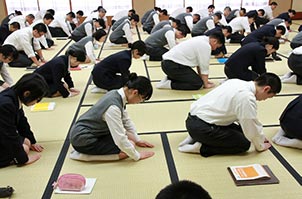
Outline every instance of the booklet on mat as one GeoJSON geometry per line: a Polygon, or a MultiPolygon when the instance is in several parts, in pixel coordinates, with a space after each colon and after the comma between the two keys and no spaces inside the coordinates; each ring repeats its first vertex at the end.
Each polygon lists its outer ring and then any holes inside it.
{"type": "Polygon", "coordinates": [[[41,102],[39,103],[34,104],[36,105],[31,106],[31,111],[35,112],[44,111],[49,111],[54,110],[55,106],[55,102],[41,102]]]}
{"type": "Polygon", "coordinates": [[[196,94],[192,95],[193,99],[197,100],[203,96],[203,94],[196,94]]]}
{"type": "Polygon", "coordinates": [[[61,191],[58,187],[54,189],[54,193],[61,194],[89,194],[91,193],[96,181],[96,178],[86,178],[86,183],[85,188],[81,191],[61,191]]]}
{"type": "Polygon", "coordinates": [[[279,181],[269,168],[267,165],[253,164],[252,165],[238,166],[234,166],[228,167],[228,171],[229,171],[234,181],[237,186],[250,185],[271,184],[275,184],[279,183],[279,181]]]}

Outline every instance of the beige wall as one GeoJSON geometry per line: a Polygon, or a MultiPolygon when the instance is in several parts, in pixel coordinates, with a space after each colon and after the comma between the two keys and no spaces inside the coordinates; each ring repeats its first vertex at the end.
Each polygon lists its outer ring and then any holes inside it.
{"type": "Polygon", "coordinates": [[[292,9],[296,10],[298,12],[302,12],[302,4],[301,0],[293,0],[292,3],[293,1],[292,8],[292,9]]]}
{"type": "MultiPolygon", "coordinates": [[[[271,0],[270,2],[274,1],[278,3],[278,4],[277,8],[273,11],[273,13],[275,17],[284,12],[288,12],[286,11],[291,8],[292,4],[292,0],[271,0]]],[[[300,1],[302,0],[297,0],[300,1]]]]}
{"type": "Polygon", "coordinates": [[[5,0],[0,0],[0,21],[3,21],[1,20],[7,16],[6,9],[5,0]]]}
{"type": "Polygon", "coordinates": [[[133,5],[133,9],[135,9],[137,13],[141,18],[145,12],[151,9],[155,6],[155,0],[132,0],[133,5]]]}

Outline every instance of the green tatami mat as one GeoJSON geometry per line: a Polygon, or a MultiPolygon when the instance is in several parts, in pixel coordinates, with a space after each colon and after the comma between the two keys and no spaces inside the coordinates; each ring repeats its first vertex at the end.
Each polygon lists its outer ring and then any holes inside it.
{"type": "MultiPolygon", "coordinates": [[[[45,142],[39,143],[44,147],[44,151],[41,153],[42,157],[36,162],[30,165],[20,167],[12,166],[0,169],[0,186],[3,187],[8,185],[14,187],[15,191],[11,198],[22,199],[36,199],[41,198],[54,166],[61,148],[63,141],[59,141],[55,142],[45,142]]],[[[33,154],[37,152],[29,152],[33,154]]]]}
{"type": "Polygon", "coordinates": [[[301,187],[278,161],[269,150],[261,153],[257,152],[252,149],[247,153],[241,155],[215,156],[206,158],[202,157],[198,154],[194,154],[180,153],[177,149],[178,144],[188,135],[186,134],[169,134],[168,136],[178,175],[180,180],[185,179],[191,180],[203,186],[210,194],[214,198],[232,199],[237,198],[255,199],[256,198],[271,198],[282,199],[286,196],[287,199],[297,199],[302,195],[302,191],[301,187]],[[280,181],[280,184],[236,187],[227,169],[228,166],[236,166],[252,164],[257,163],[268,165],[270,168],[280,181]]]}
{"type": "Polygon", "coordinates": [[[155,147],[146,149],[144,148],[136,148],[140,151],[142,150],[153,151],[156,153],[153,157],[135,162],[129,158],[124,160],[111,162],[82,162],[69,159],[67,154],[61,173],[61,174],[68,173],[78,173],[83,175],[88,178],[97,178],[96,183],[90,195],[77,195],[57,194],[53,194],[53,199],[70,198],[79,198],[100,199],[98,198],[107,199],[154,199],[157,193],[168,184],[170,184],[170,180],[160,135],[144,135],[140,138],[155,145],[155,147]]]}
{"type": "MultiPolygon", "coordinates": [[[[273,143],[272,143],[273,145],[276,149],[290,164],[301,176],[302,174],[302,164],[301,153],[301,149],[290,148],[282,146],[277,145],[273,143]]],[[[270,141],[271,141],[271,138],[279,131],[279,127],[275,127],[277,128],[265,128],[264,131],[265,134],[270,141]]]]}

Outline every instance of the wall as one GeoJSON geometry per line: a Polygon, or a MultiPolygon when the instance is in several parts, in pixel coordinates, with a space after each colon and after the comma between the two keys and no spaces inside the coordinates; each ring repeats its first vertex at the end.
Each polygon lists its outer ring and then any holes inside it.
{"type": "Polygon", "coordinates": [[[293,0],[292,3],[292,7],[295,11],[296,9],[297,14],[296,14],[294,19],[302,19],[302,5],[301,0],[293,0]]]}
{"type": "Polygon", "coordinates": [[[153,8],[154,8],[155,4],[155,0],[132,0],[133,9],[136,10],[137,13],[141,18],[145,12],[153,8]]]}
{"type": "Polygon", "coordinates": [[[6,10],[6,7],[5,0],[0,0],[0,20],[3,21],[1,20],[7,16],[6,10]]]}
{"type": "Polygon", "coordinates": [[[273,11],[274,17],[275,17],[284,12],[288,12],[286,11],[291,8],[292,4],[292,0],[270,0],[270,2],[274,1],[278,3],[278,4],[277,8],[273,11]]]}

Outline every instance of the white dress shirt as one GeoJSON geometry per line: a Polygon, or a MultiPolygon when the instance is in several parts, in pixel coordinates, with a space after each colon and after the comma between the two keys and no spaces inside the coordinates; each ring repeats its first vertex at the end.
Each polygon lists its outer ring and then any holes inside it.
{"type": "Polygon", "coordinates": [[[71,36],[71,33],[72,29],[68,21],[66,21],[66,17],[58,16],[56,15],[55,19],[49,24],[49,27],[58,28],[62,28],[63,31],[69,36],[71,36]]]}
{"type": "Polygon", "coordinates": [[[233,27],[232,28],[232,33],[234,33],[240,31],[245,30],[246,33],[250,33],[251,32],[250,25],[248,19],[248,17],[244,16],[246,17],[237,17],[233,19],[229,22],[229,26],[233,27]]]}

